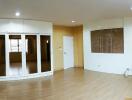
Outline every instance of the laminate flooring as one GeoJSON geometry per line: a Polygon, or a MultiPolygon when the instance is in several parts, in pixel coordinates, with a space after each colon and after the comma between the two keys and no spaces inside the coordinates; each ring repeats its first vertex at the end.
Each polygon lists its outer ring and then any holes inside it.
{"type": "Polygon", "coordinates": [[[118,75],[103,73],[85,70],[81,68],[71,68],[64,70],[55,72],[53,76],[50,76],[38,78],[24,80],[14,81],[0,82],[0,100],[126,100],[126,98],[128,98],[132,97],[132,77],[124,78],[123,75],[118,75]]]}

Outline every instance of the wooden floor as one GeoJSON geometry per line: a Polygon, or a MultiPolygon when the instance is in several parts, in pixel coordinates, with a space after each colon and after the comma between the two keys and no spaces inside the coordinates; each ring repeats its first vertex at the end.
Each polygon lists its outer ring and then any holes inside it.
{"type": "Polygon", "coordinates": [[[89,71],[78,68],[71,68],[64,71],[59,71],[54,74],[54,76],[26,80],[16,81],[4,82],[0,82],[0,100],[126,100],[126,98],[132,97],[132,77],[126,78],[120,75],[107,74],[103,73],[89,71]]]}

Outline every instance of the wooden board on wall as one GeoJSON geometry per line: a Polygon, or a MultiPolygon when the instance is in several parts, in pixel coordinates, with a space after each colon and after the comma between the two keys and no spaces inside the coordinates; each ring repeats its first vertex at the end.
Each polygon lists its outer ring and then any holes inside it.
{"type": "Polygon", "coordinates": [[[105,29],[101,30],[91,31],[91,49],[93,53],[123,53],[124,51],[124,39],[123,28],[116,28],[112,29],[105,29]]]}

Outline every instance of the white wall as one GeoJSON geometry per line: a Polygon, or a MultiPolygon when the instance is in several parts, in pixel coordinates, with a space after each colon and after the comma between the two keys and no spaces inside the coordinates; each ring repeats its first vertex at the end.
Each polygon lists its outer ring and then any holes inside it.
{"type": "Polygon", "coordinates": [[[127,67],[132,69],[132,18],[125,18],[123,19],[114,19],[104,20],[96,22],[93,22],[88,24],[84,24],[83,34],[84,52],[84,68],[90,70],[98,71],[101,72],[114,73],[119,74],[123,74],[127,67]],[[124,29],[124,54],[108,53],[91,53],[91,47],[90,32],[93,30],[105,29],[114,28],[120,28],[123,27],[124,29]]]}
{"type": "Polygon", "coordinates": [[[12,32],[17,33],[17,32],[22,33],[42,33],[45,34],[43,33],[48,34],[54,33],[52,31],[52,23],[48,22],[38,21],[30,20],[26,20],[12,19],[0,19],[0,32],[9,32],[14,33],[12,32]]]}

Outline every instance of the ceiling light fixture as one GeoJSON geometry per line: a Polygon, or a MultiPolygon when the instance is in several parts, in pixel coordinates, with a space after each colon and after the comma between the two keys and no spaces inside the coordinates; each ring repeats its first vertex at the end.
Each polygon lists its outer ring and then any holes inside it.
{"type": "Polygon", "coordinates": [[[73,23],[77,22],[73,20],[72,23],[73,23]]]}
{"type": "Polygon", "coordinates": [[[132,11],[132,7],[130,7],[131,12],[132,11]]]}
{"type": "Polygon", "coordinates": [[[18,18],[20,16],[20,12],[16,12],[15,14],[18,18]]]}
{"type": "Polygon", "coordinates": [[[46,43],[48,44],[49,42],[47,39],[46,43]]]}

